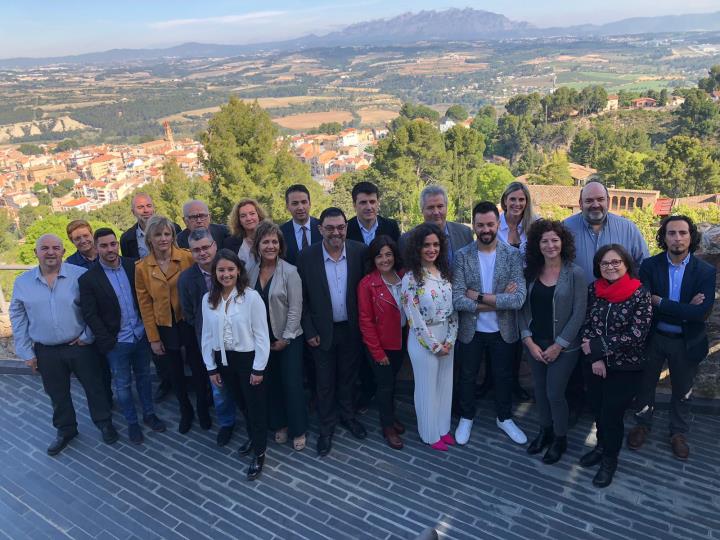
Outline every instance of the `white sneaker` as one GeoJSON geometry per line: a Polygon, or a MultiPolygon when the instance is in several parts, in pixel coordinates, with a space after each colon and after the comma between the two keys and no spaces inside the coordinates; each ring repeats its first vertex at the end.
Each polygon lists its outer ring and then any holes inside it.
{"type": "Polygon", "coordinates": [[[527,438],[523,431],[516,425],[512,419],[508,419],[502,422],[496,417],[496,425],[509,436],[512,441],[518,444],[524,444],[527,442],[527,438]]]}
{"type": "Polygon", "coordinates": [[[461,418],[455,432],[455,438],[456,442],[460,445],[465,445],[469,440],[470,435],[473,424],[473,420],[464,418],[461,418]]]}

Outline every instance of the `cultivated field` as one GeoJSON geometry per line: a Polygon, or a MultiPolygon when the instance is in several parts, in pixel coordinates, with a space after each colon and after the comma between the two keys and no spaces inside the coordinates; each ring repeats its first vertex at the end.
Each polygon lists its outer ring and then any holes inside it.
{"type": "Polygon", "coordinates": [[[361,116],[361,124],[371,126],[381,126],[391,121],[399,115],[398,111],[383,109],[373,109],[368,108],[364,109],[360,109],[356,112],[361,116]]]}
{"type": "Polygon", "coordinates": [[[323,123],[336,122],[342,123],[352,121],[353,117],[351,113],[347,111],[342,111],[336,110],[334,111],[306,113],[273,118],[274,122],[283,127],[288,129],[297,130],[310,129],[318,126],[323,123]]]}

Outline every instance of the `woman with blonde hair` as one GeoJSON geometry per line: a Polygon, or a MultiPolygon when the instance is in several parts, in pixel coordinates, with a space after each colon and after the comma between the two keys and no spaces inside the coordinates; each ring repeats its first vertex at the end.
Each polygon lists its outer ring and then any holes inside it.
{"type": "Polygon", "coordinates": [[[508,184],[501,197],[500,204],[503,211],[500,216],[500,222],[497,237],[507,244],[520,249],[524,253],[527,240],[527,232],[531,224],[539,218],[535,215],[530,193],[527,185],[517,180],[508,184]]]}
{"type": "Polygon", "coordinates": [[[232,234],[224,240],[222,248],[233,250],[245,265],[246,272],[248,272],[259,264],[259,260],[253,252],[253,245],[255,237],[255,232],[259,224],[267,218],[266,213],[257,200],[250,198],[243,198],[235,204],[230,214],[228,224],[232,234]]]}
{"type": "Polygon", "coordinates": [[[166,217],[155,215],[148,222],[145,229],[145,239],[149,254],[136,263],[135,276],[138,305],[153,353],[167,358],[173,387],[180,407],[181,417],[178,432],[185,433],[190,429],[194,416],[194,411],[189,398],[184,373],[184,364],[180,348],[186,347],[187,361],[191,369],[198,417],[202,428],[209,429],[211,425],[207,395],[208,377],[196,344],[188,342],[188,337],[194,338],[194,329],[184,321],[177,284],[180,274],[195,263],[189,251],[178,247],[175,240],[176,234],[173,222],[166,217]]]}

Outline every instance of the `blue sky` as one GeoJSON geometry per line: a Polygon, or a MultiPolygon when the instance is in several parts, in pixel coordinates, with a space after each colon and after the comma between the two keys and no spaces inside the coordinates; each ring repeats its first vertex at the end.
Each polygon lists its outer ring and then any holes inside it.
{"type": "Polygon", "coordinates": [[[524,20],[540,26],[551,26],[584,23],[602,23],[634,16],[708,12],[720,9],[719,0],[632,0],[543,0],[535,3],[524,0],[416,0],[412,2],[395,0],[248,0],[240,1],[218,0],[126,0],[115,2],[99,2],[95,0],[36,0],[30,4],[23,5],[16,1],[5,3],[0,24],[0,57],[64,55],[118,48],[165,47],[189,41],[235,44],[272,41],[296,37],[310,33],[326,33],[354,22],[394,16],[405,11],[454,7],[469,7],[501,13],[515,20],[524,20]]]}

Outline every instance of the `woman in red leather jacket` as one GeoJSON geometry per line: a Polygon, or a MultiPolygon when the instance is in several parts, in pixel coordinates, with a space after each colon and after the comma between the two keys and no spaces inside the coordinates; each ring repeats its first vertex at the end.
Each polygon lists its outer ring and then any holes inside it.
{"type": "Polygon", "coordinates": [[[402,274],[399,253],[396,243],[388,236],[380,235],[372,241],[366,253],[366,276],[359,282],[357,291],[360,329],[374,373],[377,384],[376,396],[383,434],[392,449],[402,449],[403,443],[399,436],[405,431],[404,427],[394,416],[394,401],[395,379],[404,359],[406,318],[400,303],[400,291],[402,274]]]}

